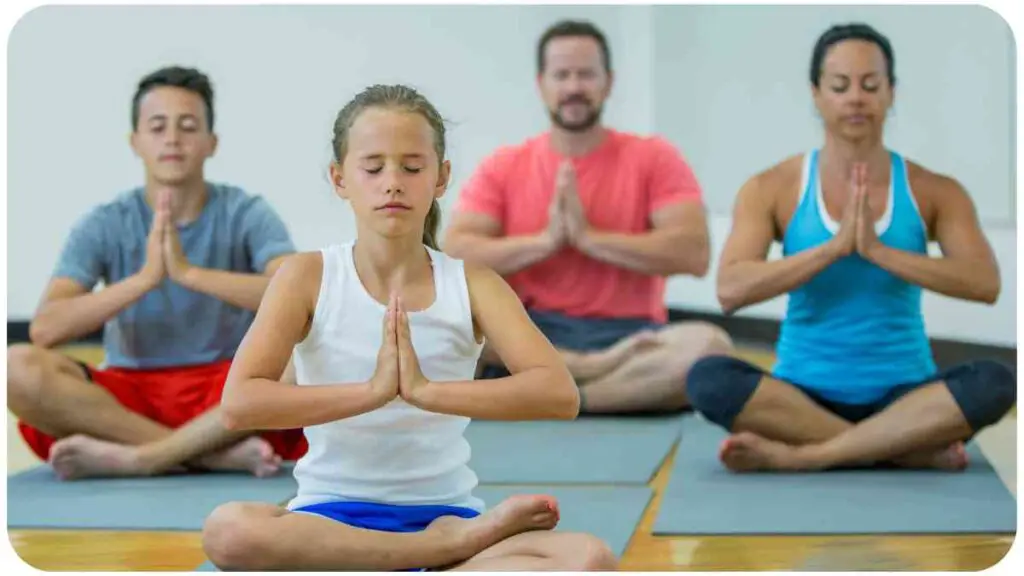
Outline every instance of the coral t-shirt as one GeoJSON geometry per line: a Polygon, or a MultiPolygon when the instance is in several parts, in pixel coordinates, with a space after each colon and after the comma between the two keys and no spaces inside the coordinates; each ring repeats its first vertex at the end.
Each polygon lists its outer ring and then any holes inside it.
{"type": "MultiPolygon", "coordinates": [[[[586,155],[572,159],[575,168],[578,193],[589,224],[601,231],[639,234],[651,230],[651,213],[676,202],[702,202],[702,193],[698,182],[681,153],[662,137],[642,137],[607,129],[607,136],[599,146],[586,155]]],[[[552,311],[579,318],[640,318],[663,322],[668,318],[664,298],[666,279],[633,271],[589,257],[568,246],[548,258],[505,277],[527,308],[536,311],[552,311]]],[[[488,215],[502,224],[505,236],[538,235],[548,224],[548,211],[554,197],[556,174],[564,158],[551,147],[549,132],[514,146],[502,147],[485,160],[460,191],[456,210],[488,215]]]]}

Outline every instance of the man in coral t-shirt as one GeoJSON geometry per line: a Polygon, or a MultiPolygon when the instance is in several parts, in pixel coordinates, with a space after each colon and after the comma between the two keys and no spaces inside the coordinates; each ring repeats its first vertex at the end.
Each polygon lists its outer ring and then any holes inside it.
{"type": "MultiPolygon", "coordinates": [[[[514,146],[503,147],[486,159],[462,189],[444,247],[453,256],[493,268],[508,280],[541,330],[561,350],[581,389],[583,411],[607,413],[681,410],[688,405],[684,382],[691,364],[704,355],[730,352],[731,340],[721,328],[704,323],[668,323],[664,296],[666,277],[677,274],[705,275],[709,265],[709,238],[699,184],[681,155],[665,139],[633,135],[601,126],[599,119],[612,82],[609,52],[603,34],[590,23],[566,21],[549,28],[538,44],[538,85],[553,122],[550,131],[514,146]]],[[[496,377],[508,374],[495,354],[488,350],[484,356],[483,377],[496,377]]]]}

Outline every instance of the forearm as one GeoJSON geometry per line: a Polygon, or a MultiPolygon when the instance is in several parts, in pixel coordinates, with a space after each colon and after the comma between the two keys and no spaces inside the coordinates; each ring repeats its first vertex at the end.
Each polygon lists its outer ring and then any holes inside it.
{"type": "Polygon", "coordinates": [[[424,387],[421,395],[413,403],[421,408],[433,412],[486,420],[527,420],[572,419],[577,416],[579,408],[579,394],[575,382],[566,370],[551,368],[534,368],[503,378],[484,380],[449,382],[432,382],[424,387]]]}
{"type": "Polygon", "coordinates": [[[510,275],[551,256],[556,250],[552,243],[543,234],[505,237],[494,237],[482,235],[460,234],[451,240],[446,250],[455,257],[482,265],[504,276],[510,275]]]}
{"type": "Polygon", "coordinates": [[[639,234],[619,233],[590,230],[578,244],[579,250],[592,258],[643,274],[665,276],[680,274],[690,274],[700,277],[706,274],[709,264],[709,249],[707,235],[701,232],[671,232],[655,231],[639,234]]]}
{"type": "Polygon", "coordinates": [[[141,275],[133,275],[98,291],[69,298],[52,301],[42,306],[31,323],[30,328],[30,339],[36,345],[45,348],[49,348],[71,341],[99,330],[109,320],[135,302],[155,286],[141,275]]]}
{"type": "Polygon", "coordinates": [[[259,274],[249,274],[197,267],[190,267],[182,276],[180,283],[185,287],[197,292],[203,293],[240,308],[254,311],[258,309],[270,280],[270,276],[259,274]]]}
{"type": "Polygon", "coordinates": [[[837,256],[832,246],[828,244],[823,244],[795,255],[772,261],[744,261],[724,265],[719,272],[718,285],[718,298],[725,314],[732,313],[739,309],[765,301],[789,292],[806,283],[835,260],[837,256]]]}
{"type": "Polygon", "coordinates": [[[1000,291],[1000,281],[997,270],[993,270],[990,264],[966,259],[936,258],[923,254],[919,254],[893,248],[877,242],[865,255],[866,259],[906,281],[931,291],[950,297],[993,304],[997,299],[1000,291]]]}
{"type": "Polygon", "coordinates": [[[297,429],[345,419],[375,410],[385,404],[372,391],[369,384],[365,383],[300,386],[267,379],[252,379],[233,386],[229,383],[222,398],[222,406],[225,426],[230,430],[270,430],[297,429]]]}

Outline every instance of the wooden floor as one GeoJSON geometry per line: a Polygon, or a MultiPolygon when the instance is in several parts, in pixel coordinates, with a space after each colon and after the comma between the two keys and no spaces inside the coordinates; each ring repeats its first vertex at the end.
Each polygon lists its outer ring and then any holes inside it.
{"type": "MultiPolygon", "coordinates": [[[[1013,543],[1013,535],[818,537],[653,537],[651,531],[670,472],[674,452],[651,482],[655,495],[619,566],[622,571],[675,571],[682,570],[715,571],[809,570],[816,571],[977,571],[993,566],[1003,558],[1013,543]]],[[[17,554],[31,566],[48,571],[191,571],[205,561],[197,533],[17,530],[8,534],[17,554]]],[[[986,434],[983,449],[1015,494],[1016,413],[986,434]]],[[[8,430],[8,466],[11,473],[34,464],[13,428],[9,415],[8,430]]],[[[770,362],[770,357],[751,351],[744,355],[760,364],[770,362]]],[[[95,349],[73,353],[82,358],[95,359],[95,349]]]]}

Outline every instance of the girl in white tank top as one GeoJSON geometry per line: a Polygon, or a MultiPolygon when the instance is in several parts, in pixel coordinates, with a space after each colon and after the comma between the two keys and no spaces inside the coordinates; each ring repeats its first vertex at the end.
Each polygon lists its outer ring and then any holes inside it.
{"type": "MultiPolygon", "coordinates": [[[[444,125],[431,105],[414,91],[400,87],[371,87],[343,109],[335,126],[336,163],[330,168],[334,187],[356,212],[357,240],[291,257],[273,277],[254,322],[235,359],[222,399],[223,420],[234,430],[304,429],[309,449],[293,469],[299,492],[285,507],[233,504],[218,509],[207,523],[203,539],[212,561],[222,568],[268,570],[386,570],[436,568],[464,562],[519,533],[550,530],[558,521],[557,503],[547,496],[515,496],[487,512],[473,493],[478,480],[469,466],[471,450],[463,434],[471,418],[510,420],[576,418],[579,392],[560,355],[532,324],[515,294],[492,270],[463,264],[436,249],[435,237],[441,197],[451,170],[444,158],[444,125]],[[499,380],[473,381],[485,340],[502,359],[513,375],[499,380]],[[246,546],[238,543],[237,529],[264,535],[246,546]]],[[[552,568],[577,569],[580,557],[593,553],[593,541],[582,551],[570,542],[541,549],[517,549],[512,539],[503,544],[512,556],[552,557],[552,568]]],[[[548,532],[546,537],[563,538],[565,533],[548,532]]]]}

